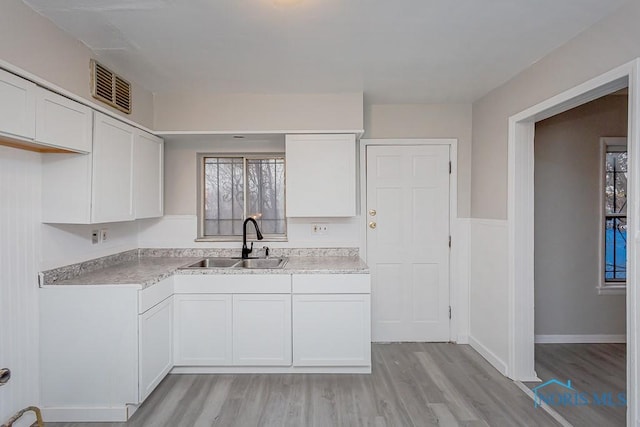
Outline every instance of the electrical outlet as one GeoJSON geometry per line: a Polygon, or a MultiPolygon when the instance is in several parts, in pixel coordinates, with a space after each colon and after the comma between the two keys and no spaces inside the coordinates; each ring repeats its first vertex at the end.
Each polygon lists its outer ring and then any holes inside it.
{"type": "Polygon", "coordinates": [[[93,230],[91,236],[92,245],[93,244],[98,244],[99,242],[99,230],[93,230]]]}
{"type": "Polygon", "coordinates": [[[329,228],[327,223],[313,223],[311,227],[311,234],[314,236],[327,235],[329,231],[329,228]]]}
{"type": "Polygon", "coordinates": [[[101,242],[105,242],[108,238],[108,236],[107,229],[101,229],[100,232],[100,240],[101,242]]]}

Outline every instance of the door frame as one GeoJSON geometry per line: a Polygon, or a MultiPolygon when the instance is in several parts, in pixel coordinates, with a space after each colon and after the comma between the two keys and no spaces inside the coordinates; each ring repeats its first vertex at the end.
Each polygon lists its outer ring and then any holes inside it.
{"type": "Polygon", "coordinates": [[[628,423],[635,425],[638,418],[637,399],[638,395],[637,326],[640,321],[638,309],[639,299],[637,269],[637,247],[640,242],[638,200],[640,188],[640,164],[637,153],[640,148],[640,131],[636,114],[640,113],[640,90],[638,74],[640,59],[636,59],[544,101],[509,118],[508,145],[508,287],[509,320],[507,376],[515,380],[526,381],[539,381],[535,371],[534,342],[534,144],[535,122],[545,119],[628,86],[628,133],[629,171],[627,195],[629,236],[627,251],[627,380],[628,423]]]}
{"type": "Polygon", "coordinates": [[[461,264],[468,265],[468,250],[455,242],[462,241],[460,237],[460,227],[457,221],[457,150],[458,140],[454,138],[432,138],[428,139],[416,138],[396,138],[392,139],[359,139],[359,186],[360,196],[359,201],[360,243],[360,256],[367,262],[367,202],[366,198],[367,192],[367,146],[423,146],[444,145],[449,147],[449,154],[451,165],[451,171],[449,183],[449,226],[452,239],[449,261],[449,302],[452,312],[449,327],[449,339],[460,344],[468,343],[469,319],[469,289],[468,282],[459,273],[461,264]]]}

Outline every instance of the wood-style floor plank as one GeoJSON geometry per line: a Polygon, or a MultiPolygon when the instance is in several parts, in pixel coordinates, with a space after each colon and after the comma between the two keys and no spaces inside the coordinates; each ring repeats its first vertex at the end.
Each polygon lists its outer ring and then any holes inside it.
{"type": "Polygon", "coordinates": [[[263,426],[362,426],[373,427],[426,426],[465,427],[524,426],[558,426],[557,422],[543,410],[534,408],[532,400],[511,381],[500,374],[469,346],[440,343],[404,343],[400,344],[374,344],[372,348],[373,373],[369,375],[308,374],[264,375],[169,375],[127,423],[47,423],[47,427],[183,427],[236,426],[240,427],[263,426]]]}
{"type": "MultiPolygon", "coordinates": [[[[563,382],[571,379],[574,388],[579,392],[594,393],[611,392],[615,394],[626,391],[626,344],[535,344],[536,371],[542,382],[555,378],[563,382]]],[[[570,423],[576,426],[624,426],[626,422],[626,407],[619,407],[592,405],[576,406],[563,406],[557,405],[552,407],[570,423]]],[[[532,390],[541,383],[524,383],[532,390]]]]}

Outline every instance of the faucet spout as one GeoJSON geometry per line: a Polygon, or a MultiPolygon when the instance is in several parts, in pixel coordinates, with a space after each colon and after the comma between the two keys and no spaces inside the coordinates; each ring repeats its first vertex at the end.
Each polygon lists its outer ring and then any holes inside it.
{"type": "Polygon", "coordinates": [[[249,216],[243,223],[243,235],[242,258],[246,260],[253,249],[253,242],[251,242],[251,246],[249,249],[247,246],[247,225],[250,221],[255,228],[257,237],[258,240],[262,240],[263,236],[259,229],[258,225],[255,219],[249,216]]]}

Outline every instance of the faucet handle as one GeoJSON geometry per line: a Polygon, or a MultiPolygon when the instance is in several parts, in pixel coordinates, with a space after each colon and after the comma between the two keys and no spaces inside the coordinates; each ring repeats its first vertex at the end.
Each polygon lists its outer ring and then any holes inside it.
{"type": "Polygon", "coordinates": [[[264,252],[265,254],[265,258],[269,257],[270,249],[268,246],[263,246],[264,252]]]}

